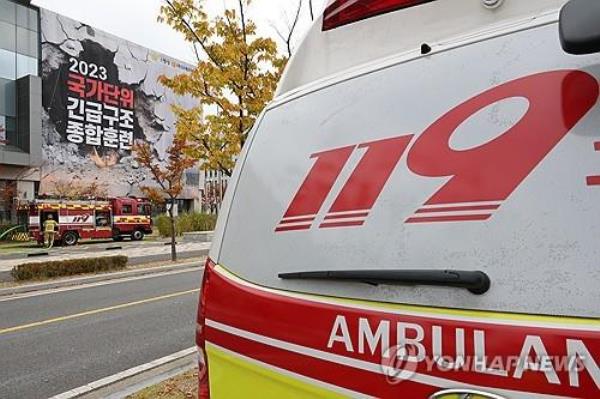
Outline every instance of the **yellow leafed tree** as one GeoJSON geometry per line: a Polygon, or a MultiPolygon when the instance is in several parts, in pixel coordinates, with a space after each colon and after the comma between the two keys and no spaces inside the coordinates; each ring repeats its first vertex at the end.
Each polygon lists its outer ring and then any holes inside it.
{"type": "Polygon", "coordinates": [[[157,186],[144,186],[140,188],[154,203],[164,203],[166,198],[168,202],[168,212],[170,223],[171,251],[171,258],[173,262],[177,260],[176,245],[175,216],[174,212],[175,202],[184,189],[183,178],[186,170],[193,167],[196,161],[187,155],[187,145],[185,137],[176,134],[171,145],[167,151],[168,157],[164,162],[159,159],[156,152],[148,142],[138,142],[134,147],[134,156],[137,162],[149,171],[157,186]]]}
{"type": "Polygon", "coordinates": [[[181,33],[194,48],[198,62],[197,67],[190,73],[178,75],[171,78],[162,75],[160,82],[180,95],[191,95],[199,100],[200,106],[190,109],[174,108],[178,117],[177,130],[190,144],[190,155],[202,161],[204,169],[221,170],[227,175],[231,174],[236,158],[245,142],[249,131],[264,107],[272,98],[287,58],[279,56],[276,43],[271,39],[257,36],[257,26],[246,16],[250,0],[237,0],[234,7],[227,8],[222,15],[211,17],[204,11],[205,0],[165,0],[165,5],[161,7],[159,19],[181,33]]]}

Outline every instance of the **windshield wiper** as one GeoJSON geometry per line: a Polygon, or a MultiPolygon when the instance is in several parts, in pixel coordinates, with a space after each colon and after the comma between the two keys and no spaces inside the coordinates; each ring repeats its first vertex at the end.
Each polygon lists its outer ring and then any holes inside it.
{"type": "Polygon", "coordinates": [[[351,270],[329,271],[320,271],[285,273],[278,274],[279,278],[289,280],[324,280],[339,281],[360,282],[373,285],[385,284],[392,285],[419,285],[440,286],[460,288],[466,289],[472,293],[480,296],[489,290],[491,282],[487,274],[483,272],[479,271],[437,270],[351,270]]]}

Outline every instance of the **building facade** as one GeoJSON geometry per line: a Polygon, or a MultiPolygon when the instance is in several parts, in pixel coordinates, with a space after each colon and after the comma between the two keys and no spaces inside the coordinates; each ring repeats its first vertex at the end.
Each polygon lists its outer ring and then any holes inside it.
{"type": "MultiPolygon", "coordinates": [[[[15,201],[40,196],[71,197],[81,194],[98,197],[143,196],[141,187],[155,185],[149,173],[135,161],[132,149],[136,142],[146,142],[151,145],[158,159],[165,159],[176,129],[176,118],[172,106],[187,108],[196,106],[196,100],[188,96],[178,96],[158,82],[160,75],[171,76],[189,72],[193,67],[168,56],[153,51],[48,10],[37,8],[22,0],[0,0],[0,222],[15,218],[15,201]]],[[[199,210],[201,206],[200,173],[196,168],[186,172],[179,208],[186,211],[199,210]]]]}
{"type": "Polygon", "coordinates": [[[229,183],[229,177],[223,171],[217,170],[201,170],[200,189],[202,204],[201,208],[203,212],[213,214],[218,214],[226,191],[229,183]]]}
{"type": "Polygon", "coordinates": [[[39,70],[41,50],[39,36],[40,26],[39,9],[31,6],[25,1],[0,0],[0,223],[4,220],[15,219],[14,199],[17,194],[22,198],[33,198],[39,187],[41,176],[39,167],[42,163],[41,93],[42,85],[39,70]]]}

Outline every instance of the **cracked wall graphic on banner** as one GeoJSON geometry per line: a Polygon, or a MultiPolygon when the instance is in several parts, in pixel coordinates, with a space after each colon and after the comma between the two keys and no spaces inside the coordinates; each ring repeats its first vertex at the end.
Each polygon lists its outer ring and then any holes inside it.
{"type": "MultiPolygon", "coordinates": [[[[42,128],[43,134],[43,159],[40,193],[53,194],[56,186],[72,183],[82,185],[94,184],[107,189],[109,196],[141,196],[140,185],[153,185],[152,178],[133,160],[131,148],[136,141],[150,142],[160,159],[164,159],[175,132],[176,117],[170,108],[173,104],[189,108],[197,104],[192,97],[178,96],[158,82],[159,75],[172,76],[192,70],[191,66],[50,11],[41,9],[43,104],[42,128]]],[[[198,197],[199,186],[191,184],[185,187],[182,198],[193,199],[198,197]]],[[[193,182],[198,179],[187,179],[193,182]]]]}

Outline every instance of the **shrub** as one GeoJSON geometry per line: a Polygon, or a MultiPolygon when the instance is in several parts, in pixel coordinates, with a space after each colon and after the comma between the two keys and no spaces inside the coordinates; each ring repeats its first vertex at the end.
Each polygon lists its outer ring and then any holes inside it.
{"type": "Polygon", "coordinates": [[[154,219],[154,226],[158,231],[161,236],[166,237],[170,236],[170,221],[168,216],[166,215],[160,215],[154,219]]]}
{"type": "Polygon", "coordinates": [[[185,232],[195,231],[193,215],[195,214],[187,213],[182,213],[177,217],[176,222],[176,227],[177,235],[181,235],[185,232]]]}
{"type": "Polygon", "coordinates": [[[8,224],[4,225],[0,225],[0,237],[4,237],[1,240],[8,240],[8,235],[6,236],[4,236],[4,233],[10,229],[14,228],[17,225],[11,224],[8,224]]]}
{"type": "Polygon", "coordinates": [[[29,234],[26,225],[0,225],[0,242],[10,241],[19,242],[26,242],[30,240],[29,234]]]}
{"type": "Polygon", "coordinates": [[[19,281],[50,278],[88,273],[104,272],[124,269],[126,267],[128,260],[127,256],[111,256],[109,257],[75,259],[24,264],[16,266],[12,269],[11,274],[14,279],[19,281]]]}
{"type": "MultiPolygon", "coordinates": [[[[186,232],[205,231],[209,231],[214,230],[217,218],[215,215],[211,215],[198,212],[193,213],[183,213],[176,217],[176,235],[179,236],[186,232]]],[[[166,237],[170,236],[170,221],[168,215],[160,215],[155,220],[154,225],[161,236],[166,237]]]]}
{"type": "Polygon", "coordinates": [[[11,224],[0,224],[0,234],[4,233],[4,232],[13,227],[15,226],[11,224]]]}
{"type": "Polygon", "coordinates": [[[191,215],[193,228],[194,229],[190,231],[211,231],[215,229],[216,224],[217,220],[217,216],[215,215],[200,213],[193,213],[189,215],[191,215]]]}

